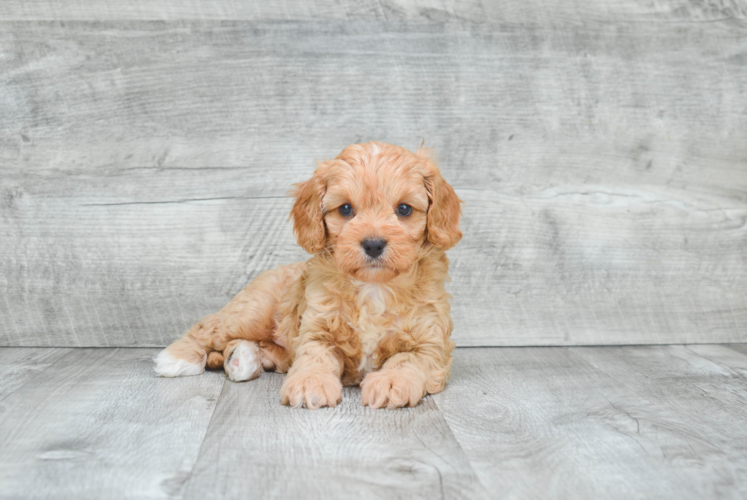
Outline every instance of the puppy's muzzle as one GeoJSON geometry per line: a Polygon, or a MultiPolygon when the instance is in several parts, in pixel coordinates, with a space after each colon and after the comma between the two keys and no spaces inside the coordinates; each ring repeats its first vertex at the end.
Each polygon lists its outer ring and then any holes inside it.
{"type": "Polygon", "coordinates": [[[372,258],[377,258],[383,253],[385,248],[387,244],[386,240],[379,238],[369,238],[362,240],[361,245],[367,255],[372,258]]]}

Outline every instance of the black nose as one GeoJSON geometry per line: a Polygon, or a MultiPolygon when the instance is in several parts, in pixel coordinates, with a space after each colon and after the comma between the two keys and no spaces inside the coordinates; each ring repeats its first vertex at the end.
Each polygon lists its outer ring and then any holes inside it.
{"type": "Polygon", "coordinates": [[[361,244],[367,255],[373,258],[377,258],[382,254],[387,243],[385,239],[379,238],[367,238],[362,241],[361,244]]]}

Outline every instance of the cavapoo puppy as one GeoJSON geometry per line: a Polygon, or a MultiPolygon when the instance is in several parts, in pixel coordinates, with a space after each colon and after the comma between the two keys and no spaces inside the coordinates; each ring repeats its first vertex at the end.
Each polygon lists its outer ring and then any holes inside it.
{"type": "Polygon", "coordinates": [[[343,385],[361,385],[362,403],[373,408],[415,406],[423,396],[443,391],[450,373],[453,349],[450,298],[443,287],[448,277],[448,260],[444,251],[460,242],[461,201],[422,147],[416,154],[395,145],[372,142],[348,146],[334,160],[320,162],[311,179],[296,186],[291,216],[298,243],[313,256],[309,260],[262,273],[220,311],[204,318],[154,359],[156,374],[167,377],[195,375],[222,365],[231,381],[243,381],[257,378],[261,369],[288,373],[280,391],[282,404],[313,409],[340,403],[343,385]]]}

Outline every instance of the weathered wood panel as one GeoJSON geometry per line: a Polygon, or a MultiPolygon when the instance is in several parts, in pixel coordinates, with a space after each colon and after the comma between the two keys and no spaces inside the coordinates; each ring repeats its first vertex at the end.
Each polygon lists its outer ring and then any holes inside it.
{"type": "MultiPolygon", "coordinates": [[[[283,197],[290,184],[308,177],[315,158],[332,157],[347,143],[376,139],[415,147],[423,137],[440,151],[443,170],[465,201],[465,240],[452,252],[455,338],[460,345],[608,344],[687,342],[743,342],[746,337],[745,7],[726,3],[708,8],[609,2],[560,15],[568,24],[551,22],[553,9],[516,25],[529,10],[483,7],[479,17],[454,11],[448,22],[143,22],[1,23],[0,122],[0,290],[0,345],[165,345],[199,317],[218,308],[263,268],[305,257],[295,245],[285,219],[289,204],[283,197]],[[647,23],[659,18],[699,22],[647,23]],[[630,16],[610,22],[627,8],[630,16]],[[481,16],[495,24],[475,22],[481,16]]],[[[5,19],[37,9],[76,3],[6,4],[5,19]]],[[[110,16],[149,13],[150,7],[133,2],[110,16]]],[[[414,2],[403,18],[426,20],[430,14],[414,2]]],[[[287,19],[307,19],[291,7],[287,19]]],[[[90,20],[111,15],[94,9],[90,20]]]]}
{"type": "Polygon", "coordinates": [[[70,351],[3,400],[0,413],[0,496],[4,498],[166,498],[174,495],[191,471],[225,379],[223,374],[209,373],[202,376],[177,379],[158,379],[153,375],[151,358],[157,351],[138,349],[76,349],[70,351]]]}
{"type": "Polygon", "coordinates": [[[454,434],[490,495],[498,498],[744,498],[746,494],[746,442],[745,375],[701,357],[682,346],[652,347],[458,349],[452,378],[446,391],[434,397],[454,434]]]}
{"type": "MultiPolygon", "coordinates": [[[[611,351],[595,347],[572,347],[571,351],[643,398],[683,413],[679,420],[699,428],[701,438],[732,457],[735,463],[746,451],[745,438],[731,432],[740,432],[745,436],[746,427],[737,423],[746,421],[746,370],[730,366],[734,363],[720,362],[717,356],[718,347],[703,351],[708,357],[689,346],[658,346],[645,349],[625,347],[611,351]]],[[[727,351],[720,354],[727,359],[740,359],[727,351]]],[[[741,483],[745,484],[745,469],[741,483]]],[[[705,455],[705,461],[713,458],[705,455]]]]}
{"type": "Polygon", "coordinates": [[[344,388],[343,402],[336,407],[314,411],[294,409],[280,405],[280,389],[284,375],[267,372],[251,383],[226,383],[191,477],[184,484],[181,494],[187,499],[202,499],[220,492],[221,498],[295,498],[316,499],[345,498],[418,499],[449,498],[489,498],[432,399],[428,398],[416,407],[396,410],[375,410],[361,406],[359,388],[344,388]]]}
{"type": "Polygon", "coordinates": [[[746,344],[727,344],[723,346],[734,351],[735,351],[744,355],[746,355],[746,344]]]}
{"type": "Polygon", "coordinates": [[[159,379],[152,374],[153,349],[0,349],[0,498],[278,498],[746,498],[746,396],[745,355],[726,347],[711,345],[671,346],[583,348],[458,348],[452,377],[445,392],[426,399],[415,408],[390,411],[361,407],[359,388],[347,388],[338,408],[314,411],[289,409],[278,402],[282,375],[270,373],[248,383],[228,383],[220,371],[179,379],[159,379]]]}
{"type": "Polygon", "coordinates": [[[293,0],[225,2],[206,0],[189,0],[150,2],[139,0],[124,0],[117,2],[102,0],[6,0],[0,4],[0,20],[163,20],[186,19],[211,20],[339,20],[344,21],[359,20],[440,22],[454,20],[467,20],[478,23],[557,24],[595,22],[648,21],[718,21],[728,19],[745,19],[746,11],[745,3],[738,0],[711,0],[707,2],[687,2],[676,0],[635,0],[619,1],[615,0],[548,2],[541,0],[528,0],[508,2],[469,0],[293,0]]]}
{"type": "Polygon", "coordinates": [[[736,21],[679,25],[634,23],[578,29],[444,23],[417,24],[360,22],[342,23],[179,22],[3,23],[0,38],[3,55],[4,111],[1,124],[4,163],[30,169],[128,167],[248,166],[309,168],[315,158],[332,155],[351,142],[378,139],[414,147],[424,138],[439,149],[447,169],[462,172],[460,179],[534,185],[546,180],[608,181],[608,176],[634,178],[637,182],[658,185],[670,180],[674,188],[696,180],[740,190],[740,184],[721,184],[745,156],[745,74],[745,27],[736,21]],[[703,169],[715,170],[716,179],[704,174],[703,169]]]}
{"type": "Polygon", "coordinates": [[[701,345],[687,345],[686,349],[723,366],[731,369],[745,377],[747,369],[746,362],[746,353],[745,344],[721,345],[714,345],[705,344],[701,345]]]}
{"type": "Polygon", "coordinates": [[[47,368],[70,350],[65,348],[53,349],[25,348],[5,348],[0,350],[0,413],[2,413],[2,400],[14,392],[39,373],[47,368]]]}
{"type": "MultiPolygon", "coordinates": [[[[171,169],[145,173],[139,170],[102,174],[36,175],[8,173],[4,180],[18,189],[2,246],[13,249],[1,260],[6,296],[0,303],[0,315],[9,319],[0,325],[5,345],[167,345],[198,318],[218,309],[260,271],[307,257],[295,243],[287,217],[291,201],[257,182],[242,182],[243,178],[254,178],[242,169],[221,169],[203,174],[214,182],[206,182],[198,171],[171,169]]],[[[454,337],[460,345],[702,342],[711,338],[737,341],[745,334],[740,302],[745,294],[744,278],[731,273],[741,266],[741,253],[730,244],[744,237],[744,225],[736,211],[713,210],[709,203],[691,197],[658,204],[657,198],[619,197],[602,193],[559,193],[552,190],[496,201],[493,192],[457,189],[466,200],[465,239],[451,252],[455,325],[454,337]],[[607,225],[611,221],[622,221],[632,209],[640,213],[627,227],[607,225]],[[683,233],[698,236],[685,240],[683,233]],[[715,262],[703,262],[706,254],[715,262]]]]}

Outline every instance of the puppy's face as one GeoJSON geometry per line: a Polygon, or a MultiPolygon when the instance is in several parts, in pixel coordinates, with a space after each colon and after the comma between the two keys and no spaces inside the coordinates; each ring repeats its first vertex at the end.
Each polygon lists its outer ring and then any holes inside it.
{"type": "Polygon", "coordinates": [[[294,231],[301,246],[312,254],[325,249],[331,252],[340,270],[358,280],[384,282],[410,268],[418,257],[422,247],[428,243],[447,250],[456,244],[462,236],[459,229],[460,201],[451,187],[444,181],[435,165],[422,151],[414,154],[400,147],[379,143],[349,145],[336,159],[320,163],[312,179],[297,185],[295,204],[291,214],[294,220],[294,231]]]}

